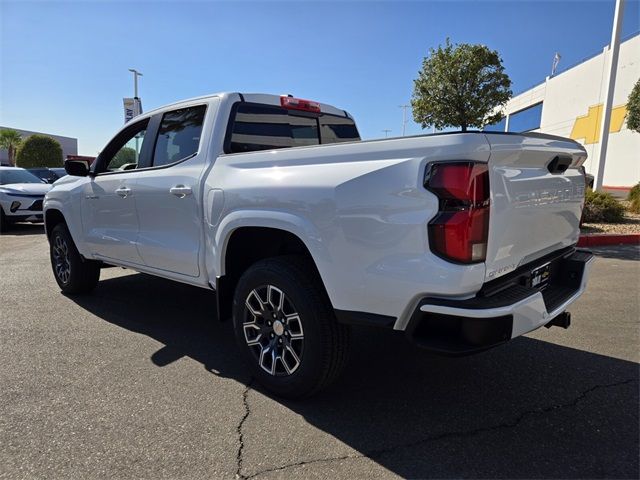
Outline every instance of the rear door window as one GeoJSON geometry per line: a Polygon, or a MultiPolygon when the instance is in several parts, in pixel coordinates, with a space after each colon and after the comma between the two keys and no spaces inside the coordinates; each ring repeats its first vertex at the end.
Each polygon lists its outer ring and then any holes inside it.
{"type": "Polygon", "coordinates": [[[232,126],[225,150],[228,153],[234,153],[303,146],[317,145],[321,143],[334,143],[342,141],[360,140],[354,122],[350,118],[324,114],[318,114],[294,111],[272,105],[241,103],[236,107],[231,120],[232,126]]]}
{"type": "Polygon", "coordinates": [[[163,115],[160,125],[153,155],[153,166],[160,166],[174,163],[196,154],[198,151],[204,118],[207,106],[201,105],[202,106],[190,107],[168,112],[163,115]]]}

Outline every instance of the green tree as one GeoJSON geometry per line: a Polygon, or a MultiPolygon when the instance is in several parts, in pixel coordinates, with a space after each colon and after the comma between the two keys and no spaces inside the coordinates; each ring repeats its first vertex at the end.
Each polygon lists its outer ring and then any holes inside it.
{"type": "Polygon", "coordinates": [[[136,163],[136,149],[129,147],[125,146],[120,149],[109,163],[108,167],[110,170],[114,170],[126,164],[132,163],[136,163]]]}
{"type": "Polygon", "coordinates": [[[627,124],[628,128],[639,133],[640,133],[640,78],[636,83],[629,96],[626,108],[628,112],[627,120],[627,124]]]}
{"type": "Polygon", "coordinates": [[[459,127],[463,132],[470,128],[480,128],[500,121],[504,116],[501,109],[512,96],[511,81],[505,72],[499,54],[482,45],[472,44],[453,44],[447,39],[445,45],[429,51],[429,56],[423,59],[422,68],[414,82],[414,89],[411,102],[414,120],[424,128],[433,126],[437,129],[448,127],[459,127]]]}
{"type": "Polygon", "coordinates": [[[8,158],[10,165],[15,166],[15,160],[16,152],[22,141],[21,135],[18,131],[10,129],[4,129],[0,131],[0,148],[6,149],[8,153],[8,158]]]}
{"type": "Polygon", "coordinates": [[[17,153],[17,165],[24,168],[47,167],[61,167],[63,164],[63,155],[62,148],[59,142],[52,138],[44,135],[34,134],[23,141],[17,153]]]}

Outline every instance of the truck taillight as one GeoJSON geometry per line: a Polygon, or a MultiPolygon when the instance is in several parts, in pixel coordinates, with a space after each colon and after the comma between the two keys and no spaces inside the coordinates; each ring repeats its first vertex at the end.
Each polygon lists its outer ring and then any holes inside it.
{"type": "Polygon", "coordinates": [[[428,226],[431,251],[448,260],[461,263],[483,262],[486,256],[489,220],[489,177],[487,164],[472,162],[452,162],[450,163],[436,163],[429,165],[425,179],[425,187],[439,197],[439,212],[428,226]]]}
{"type": "Polygon", "coordinates": [[[281,106],[288,109],[306,111],[320,113],[321,111],[320,104],[317,102],[291,97],[285,96],[281,96],[281,106]]]}

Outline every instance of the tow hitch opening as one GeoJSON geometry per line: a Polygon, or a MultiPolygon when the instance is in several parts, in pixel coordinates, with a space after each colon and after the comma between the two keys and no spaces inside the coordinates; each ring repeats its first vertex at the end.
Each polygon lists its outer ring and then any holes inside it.
{"type": "Polygon", "coordinates": [[[569,328],[571,321],[571,312],[564,312],[553,318],[549,323],[545,324],[546,329],[555,326],[561,327],[565,329],[569,328]]]}

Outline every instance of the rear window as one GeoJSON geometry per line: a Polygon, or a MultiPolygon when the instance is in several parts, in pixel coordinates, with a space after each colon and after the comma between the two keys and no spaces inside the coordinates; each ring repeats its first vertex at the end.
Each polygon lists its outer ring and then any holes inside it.
{"type": "Polygon", "coordinates": [[[248,152],[262,150],[354,141],[360,139],[355,123],[349,118],[326,114],[318,114],[288,110],[280,107],[260,104],[239,103],[232,113],[230,133],[225,150],[228,153],[248,152]]]}

